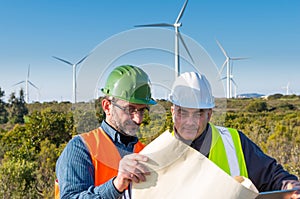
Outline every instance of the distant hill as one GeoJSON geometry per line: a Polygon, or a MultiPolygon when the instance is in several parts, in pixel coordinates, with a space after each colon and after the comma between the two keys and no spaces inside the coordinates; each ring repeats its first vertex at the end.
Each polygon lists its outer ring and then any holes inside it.
{"type": "Polygon", "coordinates": [[[241,94],[237,95],[237,98],[260,98],[266,95],[262,94],[254,93],[244,93],[246,94],[241,94]]]}

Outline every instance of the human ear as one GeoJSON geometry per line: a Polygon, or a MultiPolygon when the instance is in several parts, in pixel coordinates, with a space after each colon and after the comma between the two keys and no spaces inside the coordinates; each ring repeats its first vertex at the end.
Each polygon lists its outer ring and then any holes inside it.
{"type": "Polygon", "coordinates": [[[212,109],[209,109],[207,115],[207,120],[210,121],[212,114],[212,109]]]}
{"type": "Polygon", "coordinates": [[[173,104],[171,107],[171,109],[172,119],[174,123],[175,117],[175,108],[173,104]]]}
{"type": "Polygon", "coordinates": [[[103,99],[101,103],[103,111],[104,111],[106,115],[110,115],[111,105],[111,101],[105,98],[106,99],[103,99]]]}

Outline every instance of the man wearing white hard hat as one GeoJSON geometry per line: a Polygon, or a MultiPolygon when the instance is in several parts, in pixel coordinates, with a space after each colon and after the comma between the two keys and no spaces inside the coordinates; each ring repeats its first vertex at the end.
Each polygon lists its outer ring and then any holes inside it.
{"type": "Polygon", "coordinates": [[[173,84],[170,96],[170,100],[173,104],[171,108],[172,117],[174,122],[173,135],[204,155],[231,176],[243,176],[250,179],[257,188],[259,192],[277,190],[282,190],[294,188],[298,188],[299,190],[292,198],[300,198],[300,182],[298,181],[297,177],[289,173],[273,158],[263,153],[262,150],[241,132],[235,129],[223,127],[215,126],[210,122],[212,114],[212,109],[215,105],[210,84],[204,75],[193,72],[186,72],[177,77],[173,84]]]}

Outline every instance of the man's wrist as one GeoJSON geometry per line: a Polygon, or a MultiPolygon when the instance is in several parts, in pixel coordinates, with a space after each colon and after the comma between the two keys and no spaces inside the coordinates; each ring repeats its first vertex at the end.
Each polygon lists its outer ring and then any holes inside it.
{"type": "Polygon", "coordinates": [[[117,176],[113,178],[112,183],[114,187],[116,190],[117,191],[121,194],[122,193],[126,190],[125,189],[121,190],[117,187],[120,187],[118,186],[119,184],[119,180],[118,182],[117,176]]]}

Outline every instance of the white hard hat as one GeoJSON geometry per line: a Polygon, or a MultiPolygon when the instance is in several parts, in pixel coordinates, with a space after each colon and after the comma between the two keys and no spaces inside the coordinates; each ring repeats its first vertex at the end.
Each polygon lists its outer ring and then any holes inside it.
{"type": "Polygon", "coordinates": [[[185,72],[175,79],[174,83],[173,84],[170,96],[170,101],[174,104],[183,107],[190,108],[207,109],[212,108],[215,106],[214,101],[214,97],[212,96],[211,87],[208,81],[204,75],[198,73],[192,72],[185,72]]]}

